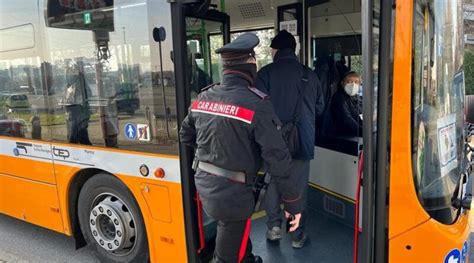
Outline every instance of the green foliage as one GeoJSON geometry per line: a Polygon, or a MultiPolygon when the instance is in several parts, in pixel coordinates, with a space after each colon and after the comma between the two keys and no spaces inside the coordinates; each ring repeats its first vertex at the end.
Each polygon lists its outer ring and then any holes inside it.
{"type": "Polygon", "coordinates": [[[464,55],[464,64],[465,82],[466,94],[469,95],[473,95],[474,93],[474,52],[466,51],[464,55]]]}

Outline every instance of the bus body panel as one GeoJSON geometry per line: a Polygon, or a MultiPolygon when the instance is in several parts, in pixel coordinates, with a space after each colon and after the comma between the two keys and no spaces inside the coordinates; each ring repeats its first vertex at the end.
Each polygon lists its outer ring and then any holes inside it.
{"type": "Polygon", "coordinates": [[[412,32],[413,2],[409,0],[398,1],[396,6],[394,50],[393,89],[391,152],[390,178],[389,223],[389,239],[417,226],[429,219],[429,216],[422,207],[419,202],[415,190],[412,173],[411,136],[411,93],[410,89],[412,57],[411,55],[412,37],[412,32]]]}
{"type": "Polygon", "coordinates": [[[391,147],[389,221],[389,262],[449,262],[444,260],[449,260],[449,253],[456,249],[462,254],[468,254],[469,242],[469,211],[463,212],[454,223],[450,225],[441,223],[431,218],[421,204],[417,195],[413,178],[412,147],[411,107],[412,93],[411,85],[412,77],[412,59],[414,2],[409,0],[399,0],[396,7],[394,47],[392,128],[391,147]],[[463,251],[463,246],[467,246],[463,251]]]}
{"type": "MultiPolygon", "coordinates": [[[[455,224],[451,225],[445,225],[440,223],[433,219],[431,219],[412,229],[396,237],[392,238],[389,242],[389,262],[466,262],[469,257],[469,252],[470,244],[469,237],[470,233],[469,226],[469,215],[466,213],[461,215],[455,224]],[[449,261],[450,253],[457,249],[465,260],[453,261],[449,261]]],[[[452,259],[456,259],[455,255],[452,259]]]]}
{"type": "MultiPolygon", "coordinates": [[[[187,262],[184,226],[184,213],[182,207],[182,191],[180,182],[179,161],[175,156],[170,156],[132,152],[87,146],[78,146],[54,143],[52,146],[54,162],[54,171],[50,164],[52,160],[25,159],[22,167],[10,165],[20,159],[13,156],[13,149],[11,155],[0,154],[0,163],[6,164],[10,167],[35,173],[37,168],[55,172],[57,179],[57,185],[47,184],[0,173],[0,185],[5,186],[0,188],[0,194],[3,198],[0,204],[0,212],[68,235],[72,235],[71,220],[69,212],[69,202],[72,182],[76,176],[81,176],[81,171],[90,167],[112,174],[118,178],[127,186],[137,202],[145,223],[150,250],[151,262],[187,262]],[[153,175],[156,168],[163,168],[165,172],[164,179],[158,179],[153,175]],[[140,174],[139,169],[145,162],[150,172],[146,178],[140,174]],[[133,169],[120,167],[125,165],[133,169]]],[[[22,140],[22,142],[31,144],[38,149],[43,146],[49,147],[49,143],[30,140],[22,140]]],[[[16,138],[1,137],[2,145],[7,145],[17,142],[16,138]]]]}
{"type": "Polygon", "coordinates": [[[180,184],[167,182],[160,182],[157,184],[156,180],[147,180],[118,174],[118,178],[122,180],[130,189],[138,203],[144,218],[150,250],[150,262],[187,262],[186,245],[184,222],[184,212],[182,208],[182,190],[180,184]],[[154,200],[154,193],[160,188],[159,187],[168,189],[169,199],[173,201],[167,204],[162,200],[154,200]],[[172,221],[166,222],[160,219],[155,219],[151,212],[153,209],[155,213],[167,214],[172,221]],[[149,203],[153,202],[153,205],[147,205],[147,199],[149,203]]]}
{"type": "Polygon", "coordinates": [[[51,152],[50,145],[46,143],[35,144],[34,141],[16,138],[8,140],[2,140],[1,138],[10,138],[8,137],[0,137],[0,139],[2,146],[0,149],[0,155],[5,156],[5,159],[0,164],[0,173],[18,177],[47,184],[54,185],[56,184],[51,157],[51,152]],[[34,157],[30,154],[35,153],[34,157]]]}
{"type": "MultiPolygon", "coordinates": [[[[57,193],[56,186],[13,176],[0,173],[0,211],[5,214],[58,232],[63,232],[63,225],[57,193]]],[[[29,166],[34,166],[38,161],[28,161],[29,166]]],[[[7,158],[0,157],[0,162],[8,162],[7,158]]]]}
{"type": "MultiPolygon", "coordinates": [[[[74,152],[74,150],[102,153],[89,160],[90,165],[94,163],[94,167],[100,169],[117,177],[128,187],[138,204],[145,223],[150,250],[150,256],[151,262],[168,262],[172,261],[181,262],[187,261],[184,227],[184,213],[182,207],[182,190],[179,181],[179,160],[174,156],[158,155],[92,147],[53,143],[53,147],[59,147],[74,152]],[[146,162],[151,173],[146,178],[139,174],[139,167],[146,162]],[[165,172],[164,180],[160,180],[154,177],[154,171],[158,168],[163,168],[165,172]],[[123,165],[133,167],[135,171],[120,167],[123,165]],[[166,200],[153,198],[167,196],[166,200]],[[124,174],[124,170],[129,170],[132,174],[124,174]]],[[[69,211],[68,203],[71,183],[81,170],[80,168],[55,162],[55,170],[58,180],[58,188],[59,198],[62,202],[61,206],[64,211],[69,211]]],[[[70,228],[71,222],[69,214],[65,212],[62,217],[70,228]]]]}

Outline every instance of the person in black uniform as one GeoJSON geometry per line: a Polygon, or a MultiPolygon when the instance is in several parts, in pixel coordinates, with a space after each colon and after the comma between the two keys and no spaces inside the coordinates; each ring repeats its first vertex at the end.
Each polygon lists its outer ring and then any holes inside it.
{"type": "Polygon", "coordinates": [[[291,158],[280,131],[280,122],[275,113],[267,95],[253,87],[256,74],[256,63],[253,48],[260,42],[255,34],[246,33],[216,51],[221,57],[224,69],[222,83],[204,89],[190,107],[189,112],[182,124],[180,135],[181,143],[196,147],[195,168],[195,184],[206,213],[218,221],[214,262],[234,263],[239,262],[262,262],[261,258],[251,253],[251,243],[249,238],[250,220],[255,202],[252,187],[253,180],[262,167],[273,176],[275,182],[283,194],[283,201],[287,218],[294,214],[294,220],[290,221],[292,231],[298,228],[302,207],[300,194],[292,186],[288,177],[291,158]]]}

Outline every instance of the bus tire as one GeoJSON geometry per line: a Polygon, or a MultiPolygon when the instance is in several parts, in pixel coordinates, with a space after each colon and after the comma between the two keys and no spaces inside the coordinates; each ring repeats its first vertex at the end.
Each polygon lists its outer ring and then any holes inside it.
{"type": "Polygon", "coordinates": [[[88,246],[92,248],[101,262],[149,262],[149,253],[144,221],[139,209],[138,205],[130,191],[120,180],[113,176],[104,173],[100,173],[87,180],[80,191],[78,202],[78,214],[80,226],[88,246]]]}

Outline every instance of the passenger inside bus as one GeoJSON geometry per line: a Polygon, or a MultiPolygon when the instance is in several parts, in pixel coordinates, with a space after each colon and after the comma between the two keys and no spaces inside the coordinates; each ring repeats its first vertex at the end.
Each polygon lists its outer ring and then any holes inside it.
{"type": "Polygon", "coordinates": [[[211,84],[213,82],[212,81],[207,73],[203,70],[201,68],[198,63],[198,60],[202,60],[202,55],[199,53],[192,53],[194,54],[190,54],[190,65],[191,69],[190,82],[191,90],[195,92],[196,92],[196,94],[200,93],[201,89],[211,84]]]}
{"type": "MultiPolygon", "coordinates": [[[[298,186],[301,195],[306,199],[307,193],[307,186],[309,175],[309,161],[314,158],[315,121],[317,116],[323,112],[324,104],[320,83],[316,74],[299,62],[295,54],[296,44],[294,36],[285,30],[281,30],[273,39],[270,46],[273,54],[273,62],[260,70],[257,79],[257,88],[268,93],[278,118],[282,121],[282,129],[284,135],[296,128],[299,135],[297,143],[299,147],[290,147],[296,143],[286,136],[290,151],[293,156],[291,172],[292,183],[298,186]]],[[[271,182],[266,193],[265,202],[267,217],[267,240],[274,241],[281,239],[281,226],[282,221],[280,205],[281,201],[275,185],[271,182]]],[[[308,235],[305,231],[306,212],[303,212],[300,227],[291,234],[292,248],[301,248],[305,245],[308,235]]]]}
{"type": "Polygon", "coordinates": [[[324,99],[324,109],[321,115],[316,117],[316,142],[323,140],[322,136],[324,136],[330,133],[331,124],[330,121],[330,115],[329,108],[330,110],[331,101],[338,88],[340,80],[338,71],[334,64],[334,59],[330,56],[326,56],[317,59],[315,63],[315,67],[314,71],[317,75],[321,85],[322,94],[324,99]]]}
{"type": "Polygon", "coordinates": [[[339,85],[338,90],[335,94],[332,100],[330,112],[331,114],[331,123],[332,125],[331,132],[337,136],[341,136],[358,137],[362,135],[362,117],[361,119],[362,102],[359,93],[361,81],[360,75],[353,71],[349,71],[344,76],[339,85]]]}
{"type": "Polygon", "coordinates": [[[336,61],[335,65],[337,70],[338,70],[339,76],[344,76],[349,70],[349,69],[346,64],[346,61],[344,57],[341,57],[340,60],[336,61]]]}

